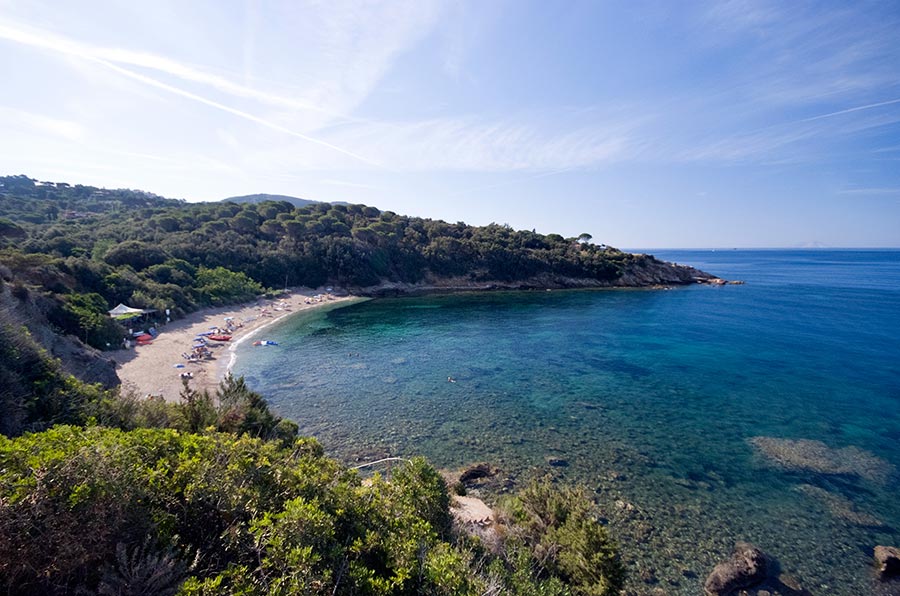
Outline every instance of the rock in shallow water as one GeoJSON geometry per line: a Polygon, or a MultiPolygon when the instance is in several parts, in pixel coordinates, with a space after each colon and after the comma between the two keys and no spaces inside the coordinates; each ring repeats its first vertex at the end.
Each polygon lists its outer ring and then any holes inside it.
{"type": "Polygon", "coordinates": [[[459,476],[459,482],[467,486],[492,477],[498,473],[498,469],[487,463],[479,463],[470,466],[461,472],[459,476]]]}
{"type": "Polygon", "coordinates": [[[764,553],[752,544],[741,542],[737,543],[730,559],[717,565],[708,577],[704,585],[705,593],[710,596],[727,596],[737,589],[746,588],[759,584],[766,579],[768,572],[768,559],[764,553]]]}
{"type": "Polygon", "coordinates": [[[729,560],[717,565],[704,583],[705,595],[713,596],[813,596],[810,592],[804,589],[797,580],[789,575],[780,573],[780,566],[777,560],[767,555],[750,543],[738,542],[729,560]]]}
{"type": "Polygon", "coordinates": [[[883,546],[876,546],[874,550],[874,556],[878,573],[881,579],[886,579],[900,575],[900,549],[895,547],[883,546]]]}

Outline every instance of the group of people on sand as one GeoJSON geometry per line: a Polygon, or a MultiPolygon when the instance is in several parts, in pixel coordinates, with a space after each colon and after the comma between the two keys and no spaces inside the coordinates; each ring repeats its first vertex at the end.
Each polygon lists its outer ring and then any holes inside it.
{"type": "MultiPolygon", "coordinates": [[[[229,336],[235,333],[239,329],[243,327],[243,322],[236,322],[233,317],[226,317],[223,326],[212,327],[207,331],[197,336],[194,340],[190,352],[183,352],[182,357],[190,362],[201,362],[205,360],[213,358],[213,354],[210,348],[208,337],[221,336],[229,336]]],[[[182,378],[191,378],[183,375],[182,378]]]]}
{"type": "Polygon", "coordinates": [[[236,332],[236,330],[243,327],[243,322],[235,322],[233,317],[225,317],[225,324],[223,328],[216,327],[214,330],[214,334],[230,335],[236,332]]]}
{"type": "MultiPolygon", "coordinates": [[[[272,311],[282,312],[291,310],[291,305],[287,301],[283,300],[279,300],[271,305],[272,311]]],[[[273,315],[268,306],[261,306],[260,316],[267,317],[272,317],[273,315]]]]}
{"type": "Polygon", "coordinates": [[[192,348],[192,352],[183,352],[181,357],[190,362],[200,362],[206,359],[212,359],[213,357],[212,353],[206,345],[192,348]]]}

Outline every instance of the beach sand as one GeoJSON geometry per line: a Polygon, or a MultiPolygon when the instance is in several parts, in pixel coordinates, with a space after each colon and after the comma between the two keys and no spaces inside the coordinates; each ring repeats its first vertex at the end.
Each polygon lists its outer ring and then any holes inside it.
{"type": "Polygon", "coordinates": [[[259,335],[256,339],[266,339],[257,332],[265,327],[289,315],[327,305],[357,299],[353,297],[337,297],[322,293],[320,300],[314,301],[313,296],[320,295],[318,291],[298,289],[273,300],[261,299],[248,304],[204,309],[179,320],[159,327],[160,334],[150,344],[117,351],[112,355],[117,363],[117,373],[122,382],[123,391],[135,391],[138,396],[155,395],[176,402],[183,388],[182,373],[191,373],[193,377],[188,380],[190,388],[199,390],[215,388],[233,364],[234,351],[232,346],[251,335],[259,335]],[[182,353],[190,353],[194,340],[200,333],[209,331],[213,327],[225,328],[227,316],[236,324],[243,324],[233,334],[230,342],[208,342],[214,358],[191,363],[183,357],[182,353]],[[184,368],[176,368],[175,364],[183,364],[184,368]]]}

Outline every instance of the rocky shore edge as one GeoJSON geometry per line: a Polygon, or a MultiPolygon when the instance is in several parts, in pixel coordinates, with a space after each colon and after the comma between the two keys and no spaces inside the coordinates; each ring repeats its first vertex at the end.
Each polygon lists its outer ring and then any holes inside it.
{"type": "Polygon", "coordinates": [[[348,293],[358,296],[375,297],[393,297],[465,292],[582,289],[658,289],[699,284],[716,286],[741,285],[744,281],[730,281],[689,266],[670,263],[653,259],[647,259],[639,265],[630,268],[614,279],[610,280],[574,277],[548,273],[514,281],[494,280],[479,280],[472,277],[432,277],[416,283],[384,281],[376,285],[347,288],[348,293]]]}

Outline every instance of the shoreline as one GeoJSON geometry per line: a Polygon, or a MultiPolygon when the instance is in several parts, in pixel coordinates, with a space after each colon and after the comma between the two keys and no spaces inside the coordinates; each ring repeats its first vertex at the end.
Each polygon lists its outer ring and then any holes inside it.
{"type": "Polygon", "coordinates": [[[183,388],[182,373],[191,373],[188,384],[191,389],[213,391],[235,364],[237,347],[266,328],[295,314],[359,299],[355,296],[337,296],[306,288],[294,288],[287,295],[274,299],[259,299],[249,303],[201,309],[184,318],[160,327],[159,335],[149,344],[118,351],[112,355],[123,390],[132,392],[141,397],[161,397],[167,401],[177,401],[183,388]],[[182,355],[190,351],[194,338],[214,327],[225,327],[227,318],[240,325],[232,334],[232,341],[208,343],[213,358],[197,361],[189,361],[182,355]]]}
{"type": "Polygon", "coordinates": [[[259,333],[279,322],[283,322],[292,315],[302,312],[308,312],[325,309],[330,310],[329,306],[336,307],[347,302],[355,303],[368,300],[368,298],[352,295],[338,297],[329,294],[325,300],[317,303],[308,305],[304,303],[297,311],[284,313],[249,329],[240,338],[228,343],[227,351],[229,357],[227,362],[217,363],[217,383],[227,375],[233,368],[237,360],[237,350],[239,346],[259,333]]]}

